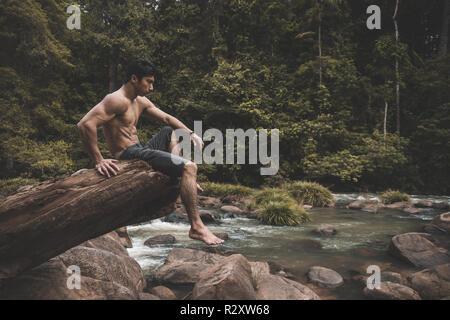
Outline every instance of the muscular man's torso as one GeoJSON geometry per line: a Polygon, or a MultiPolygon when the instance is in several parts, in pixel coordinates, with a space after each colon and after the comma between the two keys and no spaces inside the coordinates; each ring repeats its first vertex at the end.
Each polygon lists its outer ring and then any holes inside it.
{"type": "Polygon", "coordinates": [[[137,131],[136,127],[140,116],[144,107],[138,96],[133,102],[125,99],[121,99],[127,105],[127,109],[123,114],[117,115],[112,119],[103,125],[103,129],[107,145],[109,150],[115,159],[118,159],[123,151],[130,146],[140,142],[137,135],[137,131]]]}

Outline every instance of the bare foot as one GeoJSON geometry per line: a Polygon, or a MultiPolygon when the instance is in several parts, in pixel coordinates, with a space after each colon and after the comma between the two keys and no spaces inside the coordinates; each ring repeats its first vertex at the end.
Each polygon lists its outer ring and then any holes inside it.
{"type": "Polygon", "coordinates": [[[209,245],[220,244],[224,242],[225,241],[221,239],[214,235],[209,229],[205,227],[198,229],[193,229],[192,226],[189,232],[189,237],[193,239],[200,240],[204,242],[209,245]]]}
{"type": "Polygon", "coordinates": [[[198,193],[202,193],[204,190],[199,186],[201,185],[197,184],[197,191],[198,193]]]}

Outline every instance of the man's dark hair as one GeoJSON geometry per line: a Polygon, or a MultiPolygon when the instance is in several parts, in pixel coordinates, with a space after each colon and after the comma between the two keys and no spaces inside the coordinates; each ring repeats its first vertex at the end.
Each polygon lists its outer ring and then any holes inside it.
{"type": "Polygon", "coordinates": [[[132,75],[135,74],[137,77],[139,81],[145,76],[154,76],[155,78],[159,75],[159,71],[157,66],[155,64],[148,60],[140,58],[133,61],[128,65],[127,70],[125,83],[129,81],[130,80],[132,75]]]}

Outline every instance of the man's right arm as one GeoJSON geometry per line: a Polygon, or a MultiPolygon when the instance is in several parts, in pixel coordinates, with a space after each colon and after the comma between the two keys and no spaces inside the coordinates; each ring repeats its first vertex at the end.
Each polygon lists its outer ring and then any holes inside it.
{"type": "Polygon", "coordinates": [[[111,95],[107,95],[104,99],[87,113],[80,121],[77,125],[78,131],[84,147],[91,157],[95,164],[96,168],[101,175],[105,174],[110,177],[109,171],[116,175],[115,169],[119,172],[119,168],[112,162],[118,161],[114,159],[104,159],[98,147],[97,140],[97,127],[111,120],[117,115],[125,112],[127,107],[111,95]]]}

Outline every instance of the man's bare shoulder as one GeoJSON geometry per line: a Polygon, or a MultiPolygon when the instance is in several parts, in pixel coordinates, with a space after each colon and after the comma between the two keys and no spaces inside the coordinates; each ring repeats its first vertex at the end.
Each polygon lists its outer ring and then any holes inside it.
{"type": "Polygon", "coordinates": [[[139,104],[140,105],[145,108],[156,108],[156,107],[147,97],[143,96],[138,96],[136,99],[139,104]]]}
{"type": "Polygon", "coordinates": [[[104,108],[108,113],[121,114],[127,111],[128,108],[130,103],[128,99],[119,92],[117,91],[106,95],[102,101],[101,102],[104,108]]]}

